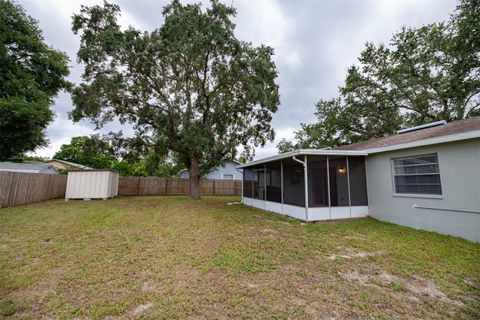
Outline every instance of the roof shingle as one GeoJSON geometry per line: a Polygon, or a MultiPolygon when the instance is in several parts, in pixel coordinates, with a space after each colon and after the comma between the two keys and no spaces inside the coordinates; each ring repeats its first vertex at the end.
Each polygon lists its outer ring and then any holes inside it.
{"type": "Polygon", "coordinates": [[[372,139],[356,143],[341,146],[335,149],[344,150],[362,150],[385,147],[427,139],[456,134],[463,133],[471,131],[480,130],[480,116],[472,118],[450,122],[444,125],[437,126],[394,135],[386,137],[372,139]]]}

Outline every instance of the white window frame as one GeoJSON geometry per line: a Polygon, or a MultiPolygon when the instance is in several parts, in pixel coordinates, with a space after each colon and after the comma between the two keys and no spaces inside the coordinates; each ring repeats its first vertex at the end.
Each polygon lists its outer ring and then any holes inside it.
{"type": "Polygon", "coordinates": [[[234,180],[234,174],[223,174],[222,177],[223,180],[234,180]],[[226,179],[226,175],[227,176],[231,177],[231,179],[226,179]]]}
{"type": "MultiPolygon", "coordinates": [[[[408,156],[402,156],[390,158],[391,168],[392,183],[392,187],[393,195],[397,197],[409,197],[424,198],[443,199],[443,188],[441,180],[440,163],[437,153],[427,153],[425,154],[419,154],[408,156]],[[436,164],[438,167],[438,173],[429,173],[424,175],[438,175],[440,180],[440,184],[441,192],[440,194],[416,193],[401,193],[397,192],[396,187],[395,180],[395,176],[405,176],[409,174],[395,174],[395,160],[413,158],[423,157],[427,156],[435,156],[437,160],[436,164]]],[[[410,174],[413,175],[417,175],[417,174],[410,174]]],[[[418,174],[419,175],[423,174],[418,174]]]]}

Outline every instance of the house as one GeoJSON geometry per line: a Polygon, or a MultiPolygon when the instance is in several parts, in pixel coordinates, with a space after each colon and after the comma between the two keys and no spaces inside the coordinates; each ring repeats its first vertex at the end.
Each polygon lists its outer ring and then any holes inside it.
{"type": "MultiPolygon", "coordinates": [[[[236,161],[232,160],[227,162],[222,166],[216,168],[208,174],[202,178],[209,179],[235,180],[242,180],[242,172],[236,168],[241,164],[236,161]]],[[[189,179],[189,174],[187,169],[182,169],[178,174],[180,178],[185,179],[189,179]]]]}
{"type": "Polygon", "coordinates": [[[58,174],[58,171],[52,165],[43,163],[22,163],[4,162],[0,162],[0,171],[18,172],[29,173],[39,173],[54,174],[58,174]]]}
{"type": "Polygon", "coordinates": [[[79,164],[63,160],[55,159],[50,160],[44,161],[44,163],[50,164],[58,170],[62,170],[81,169],[83,170],[88,169],[92,169],[88,167],[80,164],[79,164]]]}
{"type": "Polygon", "coordinates": [[[305,221],[316,221],[370,216],[377,219],[402,225],[461,237],[474,241],[480,241],[480,117],[447,123],[442,121],[398,131],[395,135],[347,145],[331,150],[298,150],[258,160],[239,166],[243,171],[243,189],[242,198],[244,204],[290,216],[305,221]]]}

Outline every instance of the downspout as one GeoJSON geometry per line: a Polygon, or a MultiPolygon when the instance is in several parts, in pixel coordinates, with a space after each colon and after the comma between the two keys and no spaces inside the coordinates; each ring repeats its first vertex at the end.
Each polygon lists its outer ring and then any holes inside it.
{"type": "Polygon", "coordinates": [[[306,220],[305,220],[308,224],[309,220],[308,195],[308,174],[307,161],[307,157],[305,154],[304,159],[304,161],[302,161],[298,159],[294,156],[292,156],[292,159],[297,162],[303,165],[304,171],[305,194],[305,208],[306,220]]]}

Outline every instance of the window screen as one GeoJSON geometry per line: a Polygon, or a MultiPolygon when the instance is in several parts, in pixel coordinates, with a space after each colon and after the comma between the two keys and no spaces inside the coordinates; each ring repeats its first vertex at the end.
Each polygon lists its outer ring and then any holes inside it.
{"type": "Polygon", "coordinates": [[[233,174],[223,174],[223,179],[226,180],[233,180],[233,174]]]}
{"type": "Polygon", "coordinates": [[[418,194],[441,195],[442,193],[438,160],[437,154],[430,154],[426,155],[423,155],[411,157],[405,157],[392,159],[393,165],[393,171],[395,192],[401,194],[418,194]]]}

